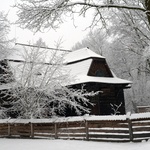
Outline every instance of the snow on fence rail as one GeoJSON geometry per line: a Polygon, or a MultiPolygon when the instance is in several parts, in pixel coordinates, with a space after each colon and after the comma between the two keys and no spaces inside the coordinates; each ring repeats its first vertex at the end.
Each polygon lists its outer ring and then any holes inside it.
{"type": "Polygon", "coordinates": [[[142,113],[140,114],[132,114],[113,116],[93,116],[71,117],[64,118],[42,119],[4,119],[0,120],[0,137],[11,137],[44,138],[50,138],[73,139],[77,139],[97,141],[140,141],[144,139],[149,139],[150,137],[150,113],[142,113]]]}

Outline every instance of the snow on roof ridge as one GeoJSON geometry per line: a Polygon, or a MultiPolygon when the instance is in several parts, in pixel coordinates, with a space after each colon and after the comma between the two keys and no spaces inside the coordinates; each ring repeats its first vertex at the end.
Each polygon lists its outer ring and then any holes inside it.
{"type": "MultiPolygon", "coordinates": [[[[94,52],[87,47],[85,48],[84,48],[87,52],[90,57],[92,55],[97,56],[102,58],[106,58],[94,52]]],[[[80,50],[81,50],[81,49],[80,48],[80,50]]]]}
{"type": "Polygon", "coordinates": [[[98,54],[97,54],[88,48],[86,47],[84,48],[73,51],[66,55],[65,60],[66,63],[73,62],[85,59],[93,57],[102,58],[106,58],[102,56],[98,54]]]}

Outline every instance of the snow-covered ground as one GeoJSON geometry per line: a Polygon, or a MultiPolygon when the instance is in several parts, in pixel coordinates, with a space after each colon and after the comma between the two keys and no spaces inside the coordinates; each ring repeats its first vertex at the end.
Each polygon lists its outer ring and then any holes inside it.
{"type": "Polygon", "coordinates": [[[63,140],[59,140],[41,139],[10,139],[0,138],[0,150],[140,150],[144,149],[145,150],[149,150],[150,148],[150,141],[146,142],[145,141],[137,143],[131,143],[133,142],[125,143],[119,143],[103,142],[99,142],[83,141],[63,140]]]}

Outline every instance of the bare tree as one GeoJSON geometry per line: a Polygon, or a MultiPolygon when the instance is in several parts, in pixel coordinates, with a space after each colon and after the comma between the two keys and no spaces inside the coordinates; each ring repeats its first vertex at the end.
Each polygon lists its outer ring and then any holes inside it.
{"type": "Polygon", "coordinates": [[[7,19],[7,15],[6,15],[2,12],[0,12],[0,60],[4,59],[9,53],[10,46],[10,42],[13,41],[8,39],[8,35],[10,27],[9,21],[7,19]]]}
{"type": "Polygon", "coordinates": [[[74,50],[86,47],[88,47],[95,52],[101,55],[104,55],[104,51],[105,53],[104,48],[106,43],[107,43],[106,39],[107,40],[106,32],[101,29],[101,30],[98,29],[94,31],[90,31],[87,35],[86,38],[79,42],[75,44],[72,48],[74,50]]]}

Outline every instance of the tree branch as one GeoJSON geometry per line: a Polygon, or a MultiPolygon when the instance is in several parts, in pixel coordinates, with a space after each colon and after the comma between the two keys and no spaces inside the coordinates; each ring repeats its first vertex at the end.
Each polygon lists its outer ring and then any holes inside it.
{"type": "Polygon", "coordinates": [[[122,5],[108,4],[99,5],[87,3],[79,2],[73,2],[75,3],[71,3],[66,6],[67,7],[69,7],[77,5],[81,5],[97,8],[110,8],[125,9],[140,10],[144,12],[146,12],[146,9],[141,7],[133,6],[122,5]]]}
{"type": "Polygon", "coordinates": [[[70,13],[73,14],[73,13],[77,13],[85,15],[86,12],[91,8],[95,9],[98,13],[100,13],[100,9],[107,8],[114,8],[119,9],[134,10],[141,11],[145,13],[149,20],[149,14],[148,16],[149,9],[148,11],[147,7],[141,6],[122,4],[123,5],[117,4],[110,4],[112,3],[106,4],[98,4],[87,2],[88,1],[82,2],[71,2],[68,0],[52,3],[53,2],[43,4],[39,3],[35,5],[35,3],[31,2],[28,0],[29,4],[25,4],[23,3],[16,6],[20,10],[18,13],[19,18],[18,23],[23,27],[35,30],[35,32],[38,31],[43,28],[44,29],[51,27],[52,28],[57,28],[63,21],[63,15],[70,13]],[[76,6],[80,6],[81,7],[76,7],[76,6]],[[76,11],[81,10],[78,12],[76,11]]]}

